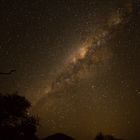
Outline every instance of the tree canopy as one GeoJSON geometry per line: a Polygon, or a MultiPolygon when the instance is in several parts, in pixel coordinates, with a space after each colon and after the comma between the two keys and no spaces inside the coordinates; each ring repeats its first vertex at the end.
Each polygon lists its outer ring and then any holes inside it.
{"type": "Polygon", "coordinates": [[[23,140],[27,139],[26,140],[30,139],[31,140],[35,140],[37,139],[36,134],[35,134],[37,130],[38,120],[33,116],[29,114],[28,110],[31,106],[30,102],[24,97],[20,96],[16,94],[11,94],[13,95],[7,94],[0,94],[0,133],[0,139],[3,140],[16,140],[18,139],[23,140]]]}

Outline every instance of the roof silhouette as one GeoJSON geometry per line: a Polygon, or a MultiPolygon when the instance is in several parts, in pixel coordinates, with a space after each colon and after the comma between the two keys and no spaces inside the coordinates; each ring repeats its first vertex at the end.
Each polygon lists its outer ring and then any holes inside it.
{"type": "Polygon", "coordinates": [[[41,140],[73,140],[75,139],[71,137],[61,133],[58,133],[51,135],[41,140]]]}

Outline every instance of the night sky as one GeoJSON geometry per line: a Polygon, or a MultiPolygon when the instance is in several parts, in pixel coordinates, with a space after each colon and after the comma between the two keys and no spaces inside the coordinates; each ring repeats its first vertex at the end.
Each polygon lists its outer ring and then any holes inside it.
{"type": "Polygon", "coordinates": [[[110,134],[128,140],[140,139],[140,68],[140,0],[62,0],[0,0],[0,72],[8,72],[12,69],[17,70],[10,75],[0,75],[0,93],[12,93],[16,91],[21,95],[26,96],[32,104],[31,112],[38,116],[40,120],[40,124],[38,132],[39,136],[43,137],[57,132],[61,132],[69,135],[79,140],[87,139],[92,140],[97,133],[101,131],[106,134],[110,134]]]}

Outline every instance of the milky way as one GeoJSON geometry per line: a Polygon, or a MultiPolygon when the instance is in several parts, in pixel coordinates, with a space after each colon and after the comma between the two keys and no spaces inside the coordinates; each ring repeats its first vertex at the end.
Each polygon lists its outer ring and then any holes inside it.
{"type": "MultiPolygon", "coordinates": [[[[55,94],[58,92],[71,85],[79,79],[80,79],[86,76],[86,74],[93,66],[93,73],[94,71],[94,64],[100,56],[97,55],[96,52],[98,50],[102,47],[104,47],[107,41],[112,37],[115,32],[115,30],[127,23],[130,17],[132,10],[133,12],[132,5],[127,5],[123,10],[119,9],[111,14],[111,18],[110,16],[107,21],[99,28],[97,28],[95,33],[89,37],[76,49],[70,55],[67,59],[64,66],[63,65],[63,70],[57,74],[57,75],[47,87],[42,96],[40,96],[38,100],[40,100],[35,104],[39,105],[39,101],[41,104],[46,100],[43,98],[49,94],[55,94]]],[[[103,59],[107,59],[111,56],[105,56],[107,57],[103,59]]],[[[100,61],[105,61],[102,59],[100,59],[100,61]]]]}
{"type": "Polygon", "coordinates": [[[0,93],[14,93],[16,90],[21,95],[26,97],[32,103],[31,113],[38,117],[40,124],[38,130],[38,136],[44,137],[54,133],[60,132],[71,136],[78,140],[90,140],[94,138],[97,133],[101,131],[105,134],[110,134],[127,140],[140,139],[140,113],[139,109],[140,105],[140,52],[140,0],[51,0],[16,0],[12,1],[8,0],[1,0],[0,3],[0,62],[0,73],[9,73],[0,76],[0,93]],[[12,68],[17,71],[11,73],[12,68]]]}

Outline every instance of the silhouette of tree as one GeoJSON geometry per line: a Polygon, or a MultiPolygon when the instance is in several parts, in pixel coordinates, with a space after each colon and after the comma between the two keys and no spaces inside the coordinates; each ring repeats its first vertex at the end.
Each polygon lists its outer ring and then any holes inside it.
{"type": "Polygon", "coordinates": [[[15,94],[11,95],[6,95],[0,94],[0,140],[28,140],[28,139],[32,140],[36,140],[37,138],[35,134],[37,129],[38,121],[37,119],[29,114],[28,110],[31,106],[30,102],[24,97],[15,94]]]}
{"type": "Polygon", "coordinates": [[[123,140],[121,139],[115,138],[111,135],[103,135],[100,131],[99,135],[98,133],[94,140],[123,140]]]}
{"type": "Polygon", "coordinates": [[[95,138],[95,140],[104,140],[104,136],[101,132],[98,134],[97,135],[95,138]]]}

